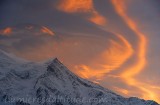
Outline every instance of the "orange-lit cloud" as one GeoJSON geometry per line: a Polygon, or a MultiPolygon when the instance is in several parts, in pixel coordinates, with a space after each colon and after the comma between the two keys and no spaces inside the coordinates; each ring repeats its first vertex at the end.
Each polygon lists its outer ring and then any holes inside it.
{"type": "Polygon", "coordinates": [[[160,100],[159,97],[160,99],[159,94],[159,90],[160,92],[159,88],[156,92],[155,89],[153,89],[150,85],[150,84],[141,83],[137,82],[138,85],[140,85],[139,88],[143,91],[142,94],[142,98],[146,99],[150,99],[155,100],[155,101],[160,102],[160,100]]]}
{"type": "Polygon", "coordinates": [[[97,13],[99,12],[94,12],[93,16],[92,16],[89,18],[87,19],[90,21],[94,23],[94,24],[101,25],[105,25],[106,23],[106,18],[105,18],[102,16],[97,13]]]}
{"type": "Polygon", "coordinates": [[[0,34],[9,36],[12,32],[12,28],[8,27],[2,30],[0,30],[0,34]]]}
{"type": "Polygon", "coordinates": [[[118,87],[114,87],[114,88],[116,91],[125,95],[128,95],[129,93],[130,92],[126,89],[123,89],[118,87]]]}
{"type": "Polygon", "coordinates": [[[132,47],[128,41],[121,35],[116,34],[118,35],[117,36],[122,43],[118,42],[114,40],[110,40],[110,48],[107,49],[95,58],[91,63],[92,67],[91,67],[87,65],[82,65],[76,66],[77,72],[78,70],[77,74],[82,77],[85,78],[95,78],[99,80],[103,78],[104,74],[108,73],[112,71],[121,66],[124,62],[130,58],[133,53],[133,51],[132,47]],[[102,64],[97,64],[97,62],[99,62],[102,64]]]}
{"type": "Polygon", "coordinates": [[[120,0],[122,1],[116,0],[112,0],[112,5],[113,3],[114,7],[117,12],[122,18],[132,31],[134,31],[136,35],[137,35],[139,39],[138,44],[138,50],[136,56],[137,54],[137,61],[130,67],[125,69],[125,71],[120,74],[121,78],[123,78],[128,85],[136,87],[140,89],[141,91],[140,93],[142,94],[142,98],[148,99],[152,99],[158,101],[160,101],[160,99],[158,97],[157,93],[153,91],[153,88],[152,90],[149,84],[146,84],[142,82],[139,81],[141,80],[136,80],[134,77],[140,73],[142,71],[143,71],[145,66],[147,62],[146,60],[147,44],[147,39],[144,34],[140,31],[139,30],[137,25],[127,14],[125,2],[127,0],[120,0]]]}
{"type": "Polygon", "coordinates": [[[53,32],[48,28],[44,26],[42,26],[41,31],[42,32],[48,34],[52,36],[55,35],[54,32],[53,32]]]}
{"type": "Polygon", "coordinates": [[[93,5],[93,1],[91,0],[61,0],[61,1],[58,6],[58,9],[68,13],[85,12],[89,12],[94,11],[93,5]]]}
{"type": "Polygon", "coordinates": [[[80,76],[84,78],[89,78],[94,77],[99,78],[103,76],[103,72],[104,73],[107,71],[102,71],[94,70],[88,66],[86,65],[78,65],[74,67],[76,68],[75,69],[78,71],[76,73],[80,76]]]}
{"type": "Polygon", "coordinates": [[[112,0],[112,2],[118,14],[123,18],[126,23],[130,28],[130,29],[134,31],[139,38],[138,55],[137,53],[138,58],[138,62],[133,66],[135,67],[127,70],[126,71],[125,73],[123,73],[123,77],[132,77],[141,72],[143,69],[146,63],[146,52],[147,44],[147,40],[144,34],[139,31],[137,26],[135,22],[127,16],[124,3],[124,0],[120,1],[116,0],[112,0]]]}
{"type": "Polygon", "coordinates": [[[106,23],[106,18],[101,15],[96,11],[94,7],[93,0],[62,0],[58,3],[60,4],[57,6],[58,9],[67,13],[86,13],[90,16],[88,17],[85,18],[87,19],[91,22],[98,25],[105,25],[106,23]]]}

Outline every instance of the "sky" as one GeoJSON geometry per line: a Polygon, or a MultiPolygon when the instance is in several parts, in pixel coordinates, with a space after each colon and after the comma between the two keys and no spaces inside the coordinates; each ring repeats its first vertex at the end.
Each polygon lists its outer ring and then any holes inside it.
{"type": "Polygon", "coordinates": [[[92,81],[112,90],[117,93],[126,97],[138,97],[155,101],[160,102],[160,76],[160,47],[159,49],[160,42],[159,28],[160,26],[160,0],[0,0],[0,49],[4,50],[31,61],[39,62],[56,57],[68,67],[73,72],[81,77],[92,81]]]}

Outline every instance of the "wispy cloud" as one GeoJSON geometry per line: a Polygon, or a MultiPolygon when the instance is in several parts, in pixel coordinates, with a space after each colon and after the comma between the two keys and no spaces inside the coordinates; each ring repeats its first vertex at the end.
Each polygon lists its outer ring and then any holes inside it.
{"type": "Polygon", "coordinates": [[[110,72],[115,70],[121,66],[123,64],[130,58],[133,53],[133,49],[129,42],[121,35],[117,34],[117,38],[119,38],[120,42],[118,42],[115,40],[109,40],[109,45],[110,45],[107,49],[102,52],[92,61],[91,62],[90,66],[84,64],[78,65],[76,65],[75,69],[77,69],[77,74],[85,78],[94,78],[98,80],[100,80],[104,77],[103,76],[110,72]],[[98,62],[100,63],[97,63],[98,62]]]}
{"type": "Polygon", "coordinates": [[[12,32],[12,28],[11,27],[7,27],[7,28],[0,30],[0,34],[3,35],[9,36],[12,32]]]}
{"type": "Polygon", "coordinates": [[[57,6],[58,9],[67,13],[85,13],[89,15],[85,17],[85,18],[94,23],[100,25],[105,25],[107,21],[106,22],[106,18],[101,15],[95,10],[93,0],[84,0],[86,1],[82,0],[62,0],[58,3],[60,4],[57,6]]]}
{"type": "Polygon", "coordinates": [[[142,80],[138,80],[134,77],[143,71],[145,66],[146,66],[147,60],[146,61],[147,47],[147,40],[146,35],[143,34],[138,28],[137,23],[132,20],[128,15],[127,13],[127,9],[125,3],[126,3],[125,0],[121,1],[116,0],[112,0],[112,4],[113,4],[115,9],[117,12],[122,18],[130,28],[134,32],[135,32],[139,39],[138,44],[139,42],[138,47],[138,51],[136,51],[137,60],[131,67],[124,69],[126,70],[119,75],[124,79],[127,84],[138,88],[143,92],[141,92],[143,97],[144,98],[149,99],[153,99],[157,101],[159,101],[158,96],[155,92],[152,92],[154,91],[149,89],[150,85],[144,84],[144,83],[140,81],[142,80]]]}

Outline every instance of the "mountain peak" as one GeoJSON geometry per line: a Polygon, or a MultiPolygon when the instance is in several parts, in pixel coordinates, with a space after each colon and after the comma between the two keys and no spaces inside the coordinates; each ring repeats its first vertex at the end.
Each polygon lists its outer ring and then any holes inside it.
{"type": "Polygon", "coordinates": [[[56,58],[51,58],[45,61],[40,62],[38,63],[45,64],[47,66],[56,65],[54,64],[58,65],[62,64],[59,59],[55,57],[56,58]]]}
{"type": "MultiPolygon", "coordinates": [[[[0,58],[1,62],[0,69],[0,74],[2,70],[6,72],[0,75],[0,85],[1,83],[0,90],[0,103],[1,105],[1,100],[6,102],[11,99],[15,97],[21,97],[26,99],[28,97],[32,97],[35,99],[37,99],[37,103],[33,102],[23,102],[28,104],[29,105],[43,105],[41,104],[50,105],[103,105],[154,105],[158,105],[156,102],[152,101],[146,101],[136,98],[125,98],[121,96],[116,94],[113,92],[98,85],[81,78],[77,76],[73,73],[56,58],[53,59],[48,61],[49,62],[37,63],[23,62],[23,64],[17,62],[13,62],[9,60],[5,60],[7,65],[1,65],[5,62],[0,58]],[[46,100],[42,100],[44,99],[48,99],[53,98],[51,97],[56,98],[57,101],[53,102],[49,102],[46,100]],[[75,99],[75,101],[68,101],[65,99],[75,99]],[[97,101],[91,100],[89,99],[98,99],[97,101]],[[76,99],[79,100],[83,100],[79,102],[77,102],[76,99]],[[47,68],[43,65],[47,65],[47,68]]],[[[0,52],[6,55],[7,57],[7,53],[3,52],[4,51],[0,52]]],[[[18,102],[21,100],[16,100],[14,101],[18,102]]],[[[9,105],[15,105],[13,104],[15,103],[11,104],[9,105]]]]}
{"type": "Polygon", "coordinates": [[[52,61],[52,63],[61,64],[61,63],[58,58],[54,58],[52,61]]]}
{"type": "Polygon", "coordinates": [[[52,59],[48,64],[47,67],[47,71],[50,71],[56,73],[54,74],[65,75],[65,72],[70,72],[71,74],[70,70],[67,69],[65,65],[62,64],[58,58],[56,58],[52,59]]]}

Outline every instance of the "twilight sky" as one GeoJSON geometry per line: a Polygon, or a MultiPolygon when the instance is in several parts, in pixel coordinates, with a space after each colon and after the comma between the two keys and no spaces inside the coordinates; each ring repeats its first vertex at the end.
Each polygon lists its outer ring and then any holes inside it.
{"type": "Polygon", "coordinates": [[[134,96],[146,99],[151,99],[160,102],[160,76],[159,78],[160,72],[160,32],[160,1],[158,0],[0,0],[0,48],[8,52],[16,54],[16,55],[32,61],[43,61],[57,56],[70,70],[82,77],[88,79],[114,91],[124,96],[134,96]]]}

